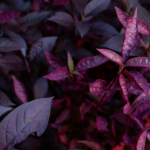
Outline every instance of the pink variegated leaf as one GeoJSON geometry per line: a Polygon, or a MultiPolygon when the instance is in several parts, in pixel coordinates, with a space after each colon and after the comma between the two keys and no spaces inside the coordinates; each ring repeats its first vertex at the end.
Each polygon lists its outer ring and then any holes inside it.
{"type": "MultiPolygon", "coordinates": [[[[127,28],[128,23],[130,23],[132,19],[133,18],[129,17],[130,16],[118,8],[116,7],[115,7],[117,15],[117,16],[119,20],[125,29],[126,28],[127,28]]],[[[150,36],[150,29],[149,25],[142,21],[138,19],[137,20],[138,28],[138,32],[142,34],[150,36]]]]}
{"type": "Polygon", "coordinates": [[[104,117],[100,116],[98,116],[96,117],[97,121],[96,124],[97,122],[97,127],[99,132],[108,132],[107,126],[108,122],[107,121],[104,117]]]}
{"type": "Polygon", "coordinates": [[[104,49],[96,49],[106,57],[112,61],[120,65],[124,65],[122,64],[122,60],[121,56],[114,52],[110,50],[104,49]]]}
{"type": "Polygon", "coordinates": [[[65,67],[62,67],[58,68],[50,73],[42,77],[49,79],[50,80],[57,81],[67,78],[70,74],[67,68],[65,67]]]}
{"type": "Polygon", "coordinates": [[[107,92],[106,85],[107,82],[103,80],[99,79],[97,80],[93,83],[90,84],[89,87],[90,92],[95,95],[100,95],[106,92],[107,92]]]}
{"type": "Polygon", "coordinates": [[[121,74],[120,73],[119,80],[119,81],[123,95],[123,98],[127,104],[129,101],[129,94],[127,85],[125,77],[121,74]]]}
{"type": "Polygon", "coordinates": [[[129,114],[135,109],[130,105],[129,101],[125,106],[124,104],[123,113],[125,114],[129,114]]]}
{"type": "Polygon", "coordinates": [[[137,58],[132,58],[127,61],[125,65],[126,68],[128,66],[133,67],[150,67],[150,58],[148,57],[135,57],[137,58]]]}
{"type": "Polygon", "coordinates": [[[137,18],[137,9],[136,9],[133,17],[130,23],[128,23],[125,34],[123,45],[122,51],[122,55],[123,63],[125,63],[129,56],[136,47],[138,43],[138,33],[137,18]]]}
{"type": "Polygon", "coordinates": [[[142,89],[143,89],[143,90],[148,96],[149,90],[149,86],[147,81],[139,72],[133,71],[127,72],[129,71],[125,70],[123,72],[128,78],[132,80],[142,89]]]}
{"type": "Polygon", "coordinates": [[[106,62],[107,61],[109,60],[105,57],[101,55],[96,55],[98,56],[84,58],[79,61],[75,68],[76,71],[85,70],[91,68],[93,68],[102,64],[106,62]]]}
{"type": "Polygon", "coordinates": [[[0,13],[0,24],[8,22],[13,19],[16,18],[19,14],[20,16],[20,12],[12,11],[8,11],[0,13]]]}
{"type": "Polygon", "coordinates": [[[53,3],[53,5],[64,5],[70,3],[70,0],[54,0],[53,3]]]}
{"type": "Polygon", "coordinates": [[[45,55],[48,62],[54,69],[56,69],[64,66],[58,59],[51,54],[46,51],[45,50],[45,55]]]}
{"type": "Polygon", "coordinates": [[[22,103],[26,103],[28,100],[28,96],[25,88],[23,84],[17,79],[13,76],[12,76],[14,83],[14,89],[17,96],[21,101],[22,103]]]}
{"type": "Polygon", "coordinates": [[[132,106],[143,103],[150,100],[150,91],[149,89],[149,94],[148,95],[144,92],[137,97],[132,104],[132,106]]]}

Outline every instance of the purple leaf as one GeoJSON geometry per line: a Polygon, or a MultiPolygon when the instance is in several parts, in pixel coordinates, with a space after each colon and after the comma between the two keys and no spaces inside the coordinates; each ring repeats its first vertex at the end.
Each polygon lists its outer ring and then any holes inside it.
{"type": "Polygon", "coordinates": [[[132,140],[128,135],[126,132],[123,136],[123,142],[128,145],[132,144],[132,140]]]}
{"type": "Polygon", "coordinates": [[[52,21],[56,23],[65,27],[74,27],[74,21],[71,15],[67,13],[63,12],[58,12],[56,13],[55,14],[55,15],[47,19],[47,20],[52,21]]]}
{"type": "Polygon", "coordinates": [[[20,99],[22,103],[26,103],[28,100],[28,96],[25,88],[23,84],[17,79],[13,76],[12,76],[14,84],[14,90],[18,98],[20,99]]]}
{"type": "Polygon", "coordinates": [[[87,35],[85,34],[89,31],[91,24],[87,22],[80,21],[76,21],[75,24],[76,28],[78,31],[82,39],[84,36],[85,35],[87,35]]]}
{"type": "Polygon", "coordinates": [[[129,101],[129,94],[127,84],[125,78],[122,74],[120,74],[119,79],[119,81],[123,95],[123,98],[127,104],[129,101]]]}
{"type": "Polygon", "coordinates": [[[20,12],[12,11],[7,11],[5,12],[1,12],[0,15],[0,24],[8,22],[13,19],[20,15],[20,12]]]}
{"type": "Polygon", "coordinates": [[[44,98],[46,96],[48,89],[48,83],[46,79],[42,77],[43,78],[39,78],[34,85],[34,95],[36,99],[40,98],[44,98]]]}
{"type": "Polygon", "coordinates": [[[128,83],[128,91],[133,94],[138,95],[144,92],[143,91],[141,88],[140,88],[134,83],[128,83]]]}
{"type": "Polygon", "coordinates": [[[47,16],[51,13],[47,11],[43,11],[39,13],[37,12],[33,12],[29,13],[25,16],[24,17],[21,22],[21,25],[26,26],[32,26],[39,23],[47,17],[47,16]]]}
{"type": "Polygon", "coordinates": [[[121,56],[114,52],[110,50],[104,49],[96,49],[106,57],[112,61],[120,65],[124,65],[122,64],[122,60],[121,56]]]}
{"type": "Polygon", "coordinates": [[[3,106],[0,105],[0,117],[1,117],[11,111],[13,108],[9,107],[3,106]]]}
{"type": "Polygon", "coordinates": [[[70,3],[70,0],[54,0],[53,3],[53,5],[64,5],[70,3]]]}
{"type": "Polygon", "coordinates": [[[30,8],[34,11],[39,12],[42,10],[43,4],[44,6],[43,0],[34,0],[33,3],[32,7],[30,8]]]}
{"type": "Polygon", "coordinates": [[[67,54],[68,60],[68,65],[70,73],[73,73],[74,69],[74,63],[72,58],[69,52],[68,51],[68,56],[67,54]]]}
{"type": "Polygon", "coordinates": [[[148,96],[149,90],[149,86],[147,81],[139,72],[133,71],[127,72],[129,71],[125,70],[123,72],[128,78],[132,80],[142,89],[143,89],[143,90],[148,96]]]}
{"type": "Polygon", "coordinates": [[[107,121],[104,117],[100,116],[98,116],[96,117],[97,121],[97,127],[99,132],[108,132],[107,126],[108,122],[107,121]]]}
{"type": "Polygon", "coordinates": [[[98,14],[98,13],[103,11],[107,8],[110,3],[110,0],[93,0],[89,2],[86,6],[84,12],[84,16],[87,16],[85,17],[90,16],[94,16],[98,14]]]}
{"type": "Polygon", "coordinates": [[[46,51],[45,50],[45,55],[48,62],[54,69],[56,69],[60,67],[61,67],[65,66],[59,61],[61,60],[59,60],[51,54],[46,51]]]}
{"type": "Polygon", "coordinates": [[[27,69],[25,64],[23,60],[19,57],[17,55],[11,54],[7,54],[9,55],[6,55],[1,58],[0,59],[0,66],[2,66],[12,70],[19,70],[17,71],[22,70],[26,70],[27,69]]]}
{"type": "Polygon", "coordinates": [[[70,75],[68,69],[65,67],[60,67],[62,68],[58,68],[47,75],[43,76],[45,78],[50,79],[48,80],[58,81],[68,77],[70,75]]]}
{"type": "Polygon", "coordinates": [[[44,57],[44,51],[46,51],[51,52],[54,47],[57,40],[57,37],[55,36],[51,36],[53,37],[46,37],[42,38],[32,45],[30,52],[30,59],[31,61],[35,59],[35,58],[39,58],[38,59],[42,57],[44,57]]]}
{"type": "Polygon", "coordinates": [[[69,108],[65,108],[67,109],[63,110],[63,112],[59,115],[55,121],[55,124],[59,124],[63,122],[68,118],[70,113],[70,109],[69,108]]]}
{"type": "Polygon", "coordinates": [[[11,101],[7,96],[6,94],[1,91],[0,92],[0,104],[1,106],[10,107],[15,105],[15,104],[11,102],[11,101]]]}
{"type": "Polygon", "coordinates": [[[4,118],[0,125],[0,146],[1,144],[0,150],[12,149],[15,144],[19,143],[25,139],[28,135],[34,132],[36,132],[38,137],[39,136],[45,131],[49,118],[50,113],[51,105],[52,98],[46,98],[44,99],[40,99],[29,102],[22,105],[18,107],[14,110],[8,115],[4,118]]]}
{"type": "Polygon", "coordinates": [[[63,99],[56,99],[52,101],[51,107],[55,107],[62,103],[65,99],[66,98],[61,98],[63,99]]]}
{"type": "Polygon", "coordinates": [[[60,129],[64,130],[65,129],[61,126],[57,124],[53,123],[49,123],[48,126],[50,128],[56,129],[60,129]]]}
{"type": "Polygon", "coordinates": [[[89,90],[92,94],[96,95],[100,95],[105,93],[106,91],[107,93],[106,84],[107,82],[104,80],[99,79],[97,80],[93,83],[92,82],[89,86],[89,90]]]}
{"type": "Polygon", "coordinates": [[[126,29],[124,40],[122,51],[122,55],[123,63],[125,63],[129,56],[132,51],[134,50],[138,43],[138,34],[137,19],[137,9],[136,9],[133,17],[130,23],[128,23],[128,25],[126,29]]]}
{"type": "Polygon", "coordinates": [[[75,68],[76,71],[85,70],[91,68],[93,68],[102,64],[106,62],[107,61],[109,60],[105,57],[101,55],[96,55],[98,56],[84,58],[79,61],[75,68]]]}
{"type": "Polygon", "coordinates": [[[148,67],[144,68],[143,69],[141,72],[142,75],[144,75],[150,72],[150,68],[148,67]]]}
{"type": "Polygon", "coordinates": [[[129,101],[125,106],[124,104],[123,113],[126,114],[130,114],[134,109],[132,106],[131,107],[129,101]]]}
{"type": "Polygon", "coordinates": [[[132,67],[150,67],[150,58],[146,57],[135,57],[137,58],[132,58],[130,59],[126,62],[125,67],[129,66],[132,67]]]}
{"type": "Polygon", "coordinates": [[[149,95],[148,95],[144,92],[137,97],[132,104],[132,106],[143,103],[150,100],[150,89],[149,91],[149,95]]]}
{"type": "Polygon", "coordinates": [[[114,27],[107,23],[101,22],[93,22],[91,25],[89,32],[90,33],[98,36],[103,35],[114,35],[118,34],[118,32],[114,27]]]}

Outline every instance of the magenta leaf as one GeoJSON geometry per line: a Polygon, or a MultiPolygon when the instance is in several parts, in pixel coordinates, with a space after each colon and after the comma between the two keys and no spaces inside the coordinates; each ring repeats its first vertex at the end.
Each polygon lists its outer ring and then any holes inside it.
{"type": "Polygon", "coordinates": [[[47,126],[49,118],[51,107],[51,102],[53,97],[50,98],[40,99],[35,100],[31,102],[26,103],[20,106],[15,109],[8,115],[4,118],[0,125],[0,150],[13,149],[13,146],[18,143],[19,143],[25,139],[26,139],[27,136],[32,133],[35,132],[37,133],[37,136],[40,136],[45,130],[47,126]]]}
{"type": "Polygon", "coordinates": [[[36,99],[40,98],[44,98],[46,96],[48,89],[48,83],[47,79],[46,79],[42,77],[43,78],[39,78],[34,85],[34,95],[36,99]]]}
{"type": "Polygon", "coordinates": [[[96,55],[98,56],[84,58],[79,61],[75,68],[76,71],[85,70],[91,68],[93,68],[102,64],[106,62],[107,61],[109,60],[105,57],[101,55],[96,55]]]}
{"type": "Polygon", "coordinates": [[[122,55],[123,63],[125,63],[129,56],[132,51],[134,50],[138,43],[138,34],[137,19],[137,9],[136,9],[133,17],[130,23],[128,23],[128,25],[126,29],[124,41],[122,51],[122,55]]]}
{"type": "Polygon", "coordinates": [[[62,67],[58,68],[47,75],[44,76],[44,78],[46,78],[50,80],[57,81],[67,78],[69,75],[70,77],[70,74],[67,68],[65,67],[62,67]]]}
{"type": "Polygon", "coordinates": [[[19,57],[17,55],[11,54],[7,54],[9,55],[6,55],[1,58],[0,59],[0,66],[2,66],[12,70],[26,70],[27,69],[25,64],[23,60],[19,57]]]}
{"type": "Polygon", "coordinates": [[[119,81],[123,95],[123,98],[127,104],[129,101],[129,94],[127,85],[125,77],[121,74],[120,73],[119,80],[119,81]]]}
{"type": "Polygon", "coordinates": [[[108,122],[107,121],[104,117],[100,116],[98,116],[96,117],[97,121],[96,124],[97,122],[97,127],[99,132],[108,132],[107,126],[108,122]]]}
{"type": "Polygon", "coordinates": [[[39,59],[40,58],[44,57],[44,51],[46,51],[51,52],[54,47],[57,40],[57,37],[55,36],[51,36],[53,37],[46,37],[42,38],[32,45],[30,52],[30,59],[31,61],[37,58],[39,59]]]}
{"type": "Polygon", "coordinates": [[[123,113],[125,114],[129,114],[135,109],[130,105],[129,101],[125,106],[124,104],[123,113]]]}
{"type": "Polygon", "coordinates": [[[56,13],[55,14],[55,15],[47,19],[47,20],[52,21],[56,23],[65,27],[74,27],[74,21],[71,15],[67,13],[63,12],[58,12],[56,13]]]}
{"type": "Polygon", "coordinates": [[[128,66],[133,67],[150,67],[150,58],[148,57],[135,57],[137,58],[132,58],[127,61],[125,65],[126,68],[128,66]]]}
{"type": "Polygon", "coordinates": [[[84,16],[87,16],[85,17],[90,16],[94,16],[98,14],[98,13],[103,11],[107,8],[110,3],[110,0],[93,0],[89,2],[86,6],[84,10],[84,16]]]}
{"type": "Polygon", "coordinates": [[[129,71],[125,70],[123,72],[128,78],[132,80],[142,89],[143,89],[143,90],[148,96],[149,90],[149,86],[147,81],[139,72],[133,71],[127,72],[129,71]]]}
{"type": "Polygon", "coordinates": [[[0,24],[8,22],[13,19],[17,17],[19,14],[20,16],[20,12],[12,11],[7,11],[5,12],[1,12],[0,15],[0,24]]]}
{"type": "Polygon", "coordinates": [[[122,60],[121,56],[114,52],[110,50],[104,49],[96,49],[106,57],[112,61],[120,65],[124,65],[122,64],[122,60]]]}
{"type": "Polygon", "coordinates": [[[132,144],[132,140],[126,132],[123,136],[123,142],[128,145],[132,144]]]}
{"type": "Polygon", "coordinates": [[[20,99],[22,103],[26,103],[28,100],[28,96],[25,88],[23,84],[17,79],[13,76],[12,76],[14,84],[14,90],[18,98],[20,99]]]}
{"type": "Polygon", "coordinates": [[[144,75],[150,72],[150,68],[148,67],[144,68],[143,69],[141,72],[142,75],[144,75]]]}
{"type": "Polygon", "coordinates": [[[95,95],[100,95],[106,92],[107,92],[106,85],[107,82],[104,80],[99,79],[97,80],[93,83],[90,84],[89,87],[90,92],[95,95]]]}
{"type": "Polygon", "coordinates": [[[55,107],[62,103],[65,99],[66,98],[61,98],[63,99],[54,99],[52,102],[51,107],[55,107]]]}
{"type": "Polygon", "coordinates": [[[53,3],[53,5],[64,5],[70,3],[70,0],[54,0],[53,3]]]}
{"type": "Polygon", "coordinates": [[[38,13],[40,12],[33,12],[29,13],[22,19],[21,24],[24,26],[31,26],[39,23],[47,17],[50,13],[51,12],[45,11],[41,11],[43,12],[38,13]]]}

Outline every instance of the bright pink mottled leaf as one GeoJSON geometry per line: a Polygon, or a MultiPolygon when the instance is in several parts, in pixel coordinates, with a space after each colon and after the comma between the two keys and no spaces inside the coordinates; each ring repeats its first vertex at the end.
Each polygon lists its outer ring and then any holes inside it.
{"type": "Polygon", "coordinates": [[[17,79],[13,76],[11,77],[13,77],[14,85],[14,89],[17,96],[22,102],[22,103],[26,103],[28,100],[28,96],[25,88],[23,84],[17,79]]]}
{"type": "Polygon", "coordinates": [[[125,67],[129,66],[132,67],[150,67],[150,58],[148,57],[136,57],[131,59],[130,59],[126,62],[125,67]]]}
{"type": "Polygon", "coordinates": [[[45,55],[48,62],[54,69],[56,69],[64,66],[58,59],[51,54],[46,51],[45,50],[45,55]]]}
{"type": "Polygon", "coordinates": [[[8,22],[16,17],[20,14],[20,12],[12,11],[8,11],[0,13],[0,24],[8,22]]]}
{"type": "Polygon", "coordinates": [[[66,98],[61,98],[63,99],[54,99],[52,102],[51,107],[53,107],[57,106],[63,102],[66,98]]]}
{"type": "Polygon", "coordinates": [[[100,116],[95,117],[97,118],[97,127],[99,132],[108,132],[107,126],[108,122],[107,121],[104,117],[100,116]]]}
{"type": "Polygon", "coordinates": [[[70,3],[70,0],[54,0],[53,3],[53,5],[64,5],[70,3]]]}
{"type": "Polygon", "coordinates": [[[137,19],[137,9],[136,9],[133,17],[130,23],[128,23],[128,25],[126,29],[124,41],[122,51],[122,55],[123,63],[125,63],[128,58],[130,54],[136,47],[138,43],[138,34],[137,19]]]}
{"type": "Polygon", "coordinates": [[[120,65],[122,65],[122,60],[121,56],[114,52],[110,50],[104,49],[96,49],[106,57],[112,61],[120,65]]]}
{"type": "Polygon", "coordinates": [[[121,73],[119,77],[119,82],[122,90],[123,96],[123,98],[126,102],[127,104],[129,101],[129,94],[127,84],[125,78],[121,73]]]}
{"type": "Polygon", "coordinates": [[[149,91],[149,95],[148,95],[144,92],[137,97],[132,104],[132,106],[143,103],[150,100],[150,89],[149,91]]]}
{"type": "Polygon", "coordinates": [[[91,68],[93,68],[102,64],[106,62],[107,61],[109,60],[105,57],[101,55],[96,55],[98,56],[84,58],[79,61],[75,68],[75,70],[80,71],[81,70],[85,70],[91,68]]]}
{"type": "Polygon", "coordinates": [[[90,92],[95,95],[100,95],[106,92],[107,91],[106,86],[106,84],[107,82],[103,80],[99,79],[97,80],[93,83],[90,84],[89,87],[90,92]]]}
{"type": "Polygon", "coordinates": [[[49,80],[58,81],[68,77],[70,75],[68,69],[65,67],[62,67],[58,68],[50,73],[42,77],[49,79],[49,80]]]}
{"type": "Polygon", "coordinates": [[[127,72],[129,71],[125,70],[123,72],[128,78],[132,80],[142,89],[143,89],[143,90],[148,96],[149,90],[149,86],[147,81],[139,72],[133,71],[127,72]]]}

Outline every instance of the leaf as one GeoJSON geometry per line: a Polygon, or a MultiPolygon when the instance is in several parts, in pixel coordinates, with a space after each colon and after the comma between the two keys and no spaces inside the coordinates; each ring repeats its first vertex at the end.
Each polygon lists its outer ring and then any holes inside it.
{"type": "Polygon", "coordinates": [[[123,63],[125,63],[129,56],[132,51],[134,50],[138,43],[138,33],[137,18],[137,9],[136,9],[133,17],[130,23],[128,23],[125,34],[123,45],[122,51],[122,55],[123,63]]]}
{"type": "Polygon", "coordinates": [[[14,108],[3,106],[0,105],[0,117],[1,117],[12,110],[14,108]]]}
{"type": "Polygon", "coordinates": [[[13,146],[18,143],[19,143],[25,139],[30,133],[36,132],[38,137],[39,136],[45,131],[49,119],[49,115],[51,107],[51,102],[53,97],[50,98],[40,99],[39,99],[26,103],[20,106],[15,109],[10,113],[6,116],[0,124],[0,146],[1,144],[0,150],[13,149],[13,146]]]}
{"type": "Polygon", "coordinates": [[[127,61],[125,65],[126,68],[128,66],[133,67],[150,67],[150,58],[148,57],[135,57],[137,58],[132,58],[127,61]]]}
{"type": "Polygon", "coordinates": [[[106,57],[112,61],[120,65],[124,65],[122,64],[122,60],[121,56],[114,52],[110,50],[104,49],[96,49],[106,57]]]}
{"type": "Polygon", "coordinates": [[[56,99],[52,101],[51,107],[55,107],[62,103],[65,99],[66,98],[61,98],[63,99],[56,99]]]}
{"type": "Polygon", "coordinates": [[[0,15],[0,24],[2,24],[10,21],[20,15],[20,12],[12,11],[4,11],[6,12],[1,12],[0,15]]]}
{"type": "Polygon", "coordinates": [[[84,36],[84,34],[85,36],[88,31],[89,31],[91,24],[88,22],[80,21],[76,21],[75,24],[76,28],[78,31],[82,39],[84,36]]]}
{"type": "Polygon", "coordinates": [[[79,143],[81,143],[85,145],[93,150],[100,150],[100,147],[98,143],[84,140],[80,141],[76,141],[79,143]]]}
{"type": "Polygon", "coordinates": [[[123,142],[128,145],[132,144],[132,140],[130,136],[129,138],[129,136],[126,132],[123,136],[123,142]]]}
{"type": "Polygon", "coordinates": [[[51,54],[46,51],[44,51],[46,58],[49,64],[55,69],[60,68],[58,67],[63,67],[64,65],[59,61],[61,60],[59,60],[51,54]]]}
{"type": "Polygon", "coordinates": [[[124,70],[123,73],[124,74],[130,79],[134,81],[142,90],[143,88],[143,90],[148,96],[149,90],[149,86],[147,81],[139,72],[133,71],[128,72],[127,70],[124,70]]]}
{"type": "Polygon", "coordinates": [[[137,97],[132,104],[132,106],[136,106],[135,105],[143,103],[150,100],[150,91],[149,89],[149,94],[148,95],[144,92],[137,97]]]}
{"type": "Polygon", "coordinates": [[[44,56],[44,51],[46,51],[51,52],[54,47],[58,37],[54,36],[50,37],[46,37],[42,38],[32,45],[31,49],[30,50],[30,59],[32,62],[35,58],[39,58],[38,59],[44,56]]]}
{"type": "Polygon", "coordinates": [[[97,122],[97,127],[99,132],[108,132],[107,126],[108,124],[107,120],[103,117],[102,116],[98,116],[96,117],[97,121],[96,124],[97,122]]]}
{"type": "Polygon", "coordinates": [[[70,0],[54,0],[53,3],[53,5],[64,5],[70,3],[70,0]]]}
{"type": "Polygon", "coordinates": [[[44,4],[43,0],[34,0],[33,3],[32,7],[30,8],[34,11],[39,12],[41,11],[44,4]]]}
{"type": "Polygon", "coordinates": [[[66,78],[70,75],[67,68],[65,67],[62,67],[58,68],[47,75],[43,76],[45,78],[50,79],[48,80],[58,81],[66,78]]]}
{"type": "Polygon", "coordinates": [[[26,103],[28,100],[28,96],[25,88],[23,84],[17,79],[13,76],[12,76],[14,84],[14,90],[18,98],[20,99],[22,103],[26,103]]]}
{"type": "Polygon", "coordinates": [[[47,20],[52,21],[56,23],[65,27],[74,27],[74,21],[71,15],[67,13],[63,12],[56,12],[55,15],[47,19],[47,20]]]}
{"type": "Polygon", "coordinates": [[[44,98],[46,96],[48,89],[48,84],[47,80],[42,77],[38,79],[34,85],[34,95],[36,99],[40,98],[44,98]]]}
{"type": "Polygon", "coordinates": [[[102,22],[98,21],[100,22],[93,22],[91,25],[89,32],[90,33],[98,36],[103,35],[114,35],[118,34],[118,32],[114,27],[107,23],[102,22]]]}
{"type": "Polygon", "coordinates": [[[1,91],[0,92],[0,104],[1,106],[10,107],[15,105],[15,104],[11,102],[11,101],[6,94],[1,91]]]}
{"type": "Polygon", "coordinates": [[[130,104],[128,101],[124,106],[123,109],[123,113],[126,114],[131,114],[134,109],[130,104]]]}
{"type": "Polygon", "coordinates": [[[39,23],[47,17],[47,16],[51,13],[47,11],[43,11],[39,13],[37,12],[33,12],[29,13],[25,16],[23,18],[21,22],[21,25],[26,26],[32,26],[39,23]]]}
{"type": "MultiPolygon", "coordinates": [[[[114,36],[108,40],[108,41],[101,45],[102,49],[103,47],[109,49],[110,49],[117,52],[121,53],[122,49],[123,42],[124,38],[124,34],[119,34],[115,36],[114,36]]],[[[132,51],[130,55],[133,56],[138,56],[144,54],[146,51],[143,46],[137,46],[133,52],[132,51]]]]}
{"type": "MultiPolygon", "coordinates": [[[[95,79],[89,78],[83,78],[81,81],[77,81],[77,84],[86,86],[90,86],[88,85],[92,83],[95,82],[95,79]]],[[[99,95],[99,94],[98,93],[98,95],[99,95]]]]}
{"type": "Polygon", "coordinates": [[[93,68],[102,64],[106,62],[107,61],[109,60],[105,57],[101,55],[96,55],[98,56],[84,58],[80,60],[77,64],[75,68],[76,71],[85,70],[91,68],[93,68]]]}
{"type": "Polygon", "coordinates": [[[25,64],[23,60],[19,57],[17,55],[11,54],[7,54],[9,55],[6,55],[1,58],[0,59],[0,66],[2,66],[12,70],[19,70],[17,71],[21,70],[19,71],[23,70],[26,70],[27,69],[25,64]]]}
{"type": "Polygon", "coordinates": [[[116,146],[111,150],[124,150],[125,146],[125,144],[121,142],[122,143],[118,143],[120,144],[116,146]]]}
{"type": "Polygon", "coordinates": [[[74,69],[74,63],[72,58],[68,50],[68,56],[67,54],[68,58],[68,65],[70,73],[73,73],[74,69]]]}
{"type": "Polygon", "coordinates": [[[95,95],[100,95],[105,93],[106,91],[107,93],[106,84],[107,82],[105,80],[97,79],[95,82],[90,84],[89,87],[90,92],[95,95]]]}
{"type": "Polygon", "coordinates": [[[103,11],[107,8],[110,3],[110,0],[93,0],[89,2],[86,6],[84,12],[84,16],[87,16],[85,17],[90,16],[94,16],[103,11]]]}

